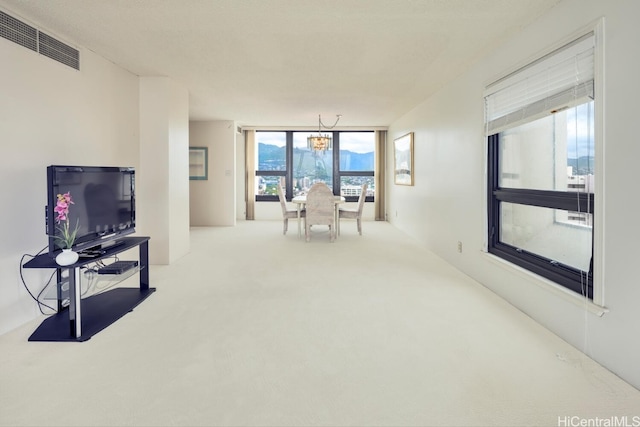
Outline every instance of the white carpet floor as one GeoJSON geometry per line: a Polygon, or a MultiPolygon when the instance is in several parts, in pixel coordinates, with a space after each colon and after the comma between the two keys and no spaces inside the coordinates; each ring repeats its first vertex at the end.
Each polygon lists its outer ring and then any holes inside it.
{"type": "MultiPolygon", "coordinates": [[[[364,236],[357,235],[354,223],[342,223],[342,237],[330,244],[326,230],[318,226],[310,243],[298,238],[294,220],[286,237],[282,235],[280,221],[248,221],[233,227],[191,229],[191,253],[169,266],[150,266],[151,285],[158,290],[130,313],[85,343],[27,342],[43,317],[0,337],[0,426],[570,426],[589,419],[640,421],[640,392],[480,285],[448,265],[385,222],[364,222],[364,236]]],[[[135,277],[124,283],[135,287],[135,277]]]]}

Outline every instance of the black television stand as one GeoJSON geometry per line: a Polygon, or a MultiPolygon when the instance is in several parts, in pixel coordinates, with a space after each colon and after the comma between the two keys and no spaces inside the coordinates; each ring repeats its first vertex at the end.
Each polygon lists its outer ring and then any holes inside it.
{"type": "Polygon", "coordinates": [[[57,288],[58,302],[58,312],[44,320],[35,332],[30,336],[29,341],[86,341],[94,335],[107,327],[132,310],[157,289],[149,287],[148,237],[126,237],[118,241],[122,244],[108,246],[102,249],[101,253],[91,257],[80,257],[76,263],[68,266],[62,267],[55,263],[55,254],[43,254],[36,257],[24,264],[23,268],[51,268],[57,270],[58,282],[57,288]],[[135,247],[139,247],[139,288],[116,288],[82,299],[80,288],[80,271],[87,264],[106,258],[135,247]],[[68,273],[69,295],[69,304],[66,308],[62,303],[62,294],[60,280],[63,272],[68,273]]]}

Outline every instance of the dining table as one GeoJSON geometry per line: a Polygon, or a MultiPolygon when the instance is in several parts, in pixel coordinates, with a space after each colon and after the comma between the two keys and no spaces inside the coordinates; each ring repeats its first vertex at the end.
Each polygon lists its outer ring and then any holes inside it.
{"type": "MultiPolygon", "coordinates": [[[[296,204],[297,210],[298,233],[298,237],[302,237],[301,228],[301,212],[304,207],[306,203],[307,198],[306,194],[302,194],[292,198],[292,203],[296,204]]],[[[336,228],[339,227],[339,205],[345,202],[345,196],[334,196],[334,211],[336,228]]],[[[335,232],[336,236],[339,233],[335,232]]]]}

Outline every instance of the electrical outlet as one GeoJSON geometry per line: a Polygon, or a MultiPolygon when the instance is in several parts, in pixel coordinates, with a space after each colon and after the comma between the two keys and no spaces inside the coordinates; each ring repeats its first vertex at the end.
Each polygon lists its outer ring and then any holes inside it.
{"type": "Polygon", "coordinates": [[[462,253],[462,243],[463,242],[459,241],[457,243],[457,249],[459,253],[462,253]]]}

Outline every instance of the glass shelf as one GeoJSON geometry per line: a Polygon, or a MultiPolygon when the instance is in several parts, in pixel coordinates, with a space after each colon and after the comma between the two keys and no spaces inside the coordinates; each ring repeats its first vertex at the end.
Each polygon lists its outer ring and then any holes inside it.
{"type": "MultiPolygon", "coordinates": [[[[81,269],[80,278],[80,284],[81,298],[84,298],[102,293],[123,282],[142,270],[145,267],[137,266],[120,274],[98,274],[95,270],[89,269],[81,269]]],[[[41,294],[41,298],[48,300],[58,300],[57,283],[50,283],[41,294]]],[[[62,306],[67,306],[69,299],[69,282],[65,275],[60,282],[62,306]]],[[[139,285],[136,283],[136,287],[139,285]]]]}

